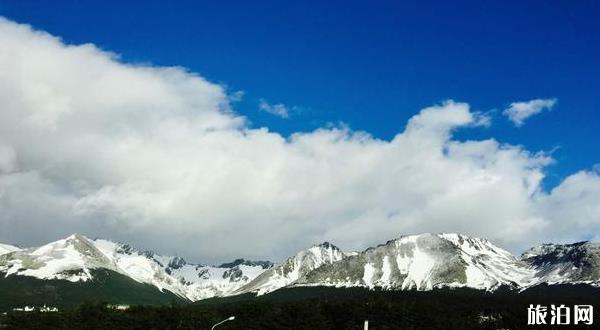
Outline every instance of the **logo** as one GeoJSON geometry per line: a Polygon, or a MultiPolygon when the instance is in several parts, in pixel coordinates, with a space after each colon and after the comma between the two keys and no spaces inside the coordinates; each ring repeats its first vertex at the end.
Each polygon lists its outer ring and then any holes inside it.
{"type": "Polygon", "coordinates": [[[528,311],[528,325],[572,325],[570,324],[579,325],[593,325],[593,305],[576,305],[572,308],[563,304],[557,306],[557,305],[552,304],[549,309],[547,306],[530,304],[528,311]]]}

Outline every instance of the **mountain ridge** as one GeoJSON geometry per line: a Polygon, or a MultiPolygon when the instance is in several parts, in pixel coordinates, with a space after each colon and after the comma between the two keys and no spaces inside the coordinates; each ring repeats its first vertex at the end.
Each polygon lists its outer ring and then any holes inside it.
{"type": "Polygon", "coordinates": [[[329,242],[316,244],[276,264],[266,261],[251,261],[239,258],[216,266],[188,263],[184,258],[164,256],[151,251],[140,251],[126,244],[100,239],[93,239],[77,234],[34,248],[23,248],[0,244],[0,279],[15,276],[27,276],[42,280],[64,280],[72,282],[86,282],[92,280],[94,271],[103,269],[123,275],[137,282],[150,285],[161,292],[169,292],[186,300],[191,301],[249,293],[261,295],[283,288],[308,286],[360,287],[390,290],[431,290],[444,287],[462,287],[493,291],[501,287],[522,290],[541,284],[585,284],[600,286],[600,243],[580,242],[569,244],[544,244],[531,248],[518,257],[487,240],[454,233],[405,235],[359,252],[345,252],[329,242]]]}
{"type": "Polygon", "coordinates": [[[267,267],[271,267],[269,263],[253,264],[249,262],[226,268],[187,263],[183,258],[163,256],[150,251],[139,251],[126,244],[100,239],[93,240],[77,233],[66,238],[49,243],[36,248],[27,248],[0,254],[0,272],[6,276],[29,276],[44,280],[64,280],[72,282],[85,282],[92,279],[91,270],[98,269],[106,269],[126,276],[138,282],[152,285],[160,291],[166,290],[186,299],[193,301],[227,294],[254,278],[267,267]]]}
{"type": "Polygon", "coordinates": [[[306,274],[326,264],[330,264],[341,260],[351,254],[344,252],[336,246],[328,242],[323,242],[301,251],[295,255],[286,259],[281,263],[266,271],[259,275],[255,279],[239,289],[235,293],[242,293],[253,292],[259,295],[265,294],[289,285],[293,283],[306,274]]]}

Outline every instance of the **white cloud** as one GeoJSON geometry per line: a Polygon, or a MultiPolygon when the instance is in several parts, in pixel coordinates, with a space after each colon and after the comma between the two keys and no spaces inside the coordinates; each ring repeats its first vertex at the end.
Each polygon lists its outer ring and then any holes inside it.
{"type": "Polygon", "coordinates": [[[238,90],[228,95],[229,101],[231,104],[236,103],[242,101],[243,97],[245,96],[246,92],[241,90],[238,90]]]}
{"type": "Polygon", "coordinates": [[[0,19],[0,204],[0,241],[34,245],[75,232],[115,239],[206,262],[219,261],[234,257],[281,258],[318,241],[328,240],[348,249],[357,249],[408,233],[452,231],[491,238],[517,251],[539,240],[572,240],[600,230],[600,179],[598,173],[581,171],[572,175],[550,192],[541,189],[545,166],[553,160],[548,155],[490,140],[457,141],[451,136],[454,129],[486,124],[467,104],[450,101],[424,109],[409,120],[405,130],[388,142],[347,128],[323,128],[307,133],[296,133],[287,138],[263,128],[253,129],[230,108],[230,99],[223,88],[181,68],[165,68],[122,64],[112,55],[91,45],[71,46],[47,34],[0,19]]]}
{"type": "Polygon", "coordinates": [[[269,102],[264,99],[260,99],[259,102],[259,108],[260,110],[273,115],[283,118],[289,118],[289,110],[287,106],[283,104],[270,104],[269,102]]]}
{"type": "Polygon", "coordinates": [[[522,126],[526,119],[543,111],[552,109],[555,105],[557,101],[556,99],[535,99],[525,102],[515,102],[511,103],[509,107],[504,110],[503,113],[506,116],[518,127],[522,126]]]}

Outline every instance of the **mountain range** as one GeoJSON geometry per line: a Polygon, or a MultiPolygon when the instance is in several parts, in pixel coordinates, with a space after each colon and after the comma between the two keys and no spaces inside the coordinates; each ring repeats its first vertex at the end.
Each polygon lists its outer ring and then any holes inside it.
{"type": "Polygon", "coordinates": [[[426,234],[403,236],[360,252],[346,252],[327,242],[310,247],[276,265],[267,261],[252,261],[241,259],[215,266],[189,263],[182,258],[165,256],[148,251],[137,250],[129,245],[102,239],[92,239],[75,234],[39,247],[24,248],[0,243],[0,295],[13,297],[10,303],[23,304],[35,301],[51,304],[67,304],[94,297],[100,297],[115,303],[164,303],[170,300],[191,301],[249,293],[260,295],[287,287],[316,286],[380,288],[386,290],[432,290],[436,288],[463,287],[491,291],[503,288],[522,290],[542,284],[579,284],[600,285],[600,243],[582,242],[571,244],[545,244],[529,249],[518,257],[484,239],[470,237],[458,234],[426,234]],[[79,297],[78,292],[87,292],[79,297]]]}

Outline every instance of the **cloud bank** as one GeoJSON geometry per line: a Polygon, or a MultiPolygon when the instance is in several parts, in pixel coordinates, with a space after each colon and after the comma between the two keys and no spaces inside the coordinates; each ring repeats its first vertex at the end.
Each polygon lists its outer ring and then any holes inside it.
{"type": "Polygon", "coordinates": [[[553,108],[558,100],[555,99],[535,99],[525,102],[514,102],[510,104],[508,108],[503,111],[503,114],[518,127],[522,126],[527,118],[540,113],[545,110],[549,110],[553,108]]]}
{"type": "Polygon", "coordinates": [[[250,128],[245,118],[235,113],[225,89],[181,68],[122,64],[116,55],[99,50],[94,45],[67,45],[53,36],[7,20],[0,21],[0,242],[37,244],[78,232],[127,242],[205,262],[221,261],[237,256],[279,259],[313,243],[329,240],[348,250],[362,248],[403,234],[450,231],[490,238],[516,250],[544,240],[576,240],[600,231],[600,175],[595,171],[581,171],[568,177],[552,191],[544,191],[540,184],[551,157],[492,140],[457,141],[452,134],[456,129],[484,125],[488,122],[465,103],[449,101],[422,110],[408,121],[405,129],[388,142],[347,128],[325,128],[284,137],[265,128],[250,128]]]}

